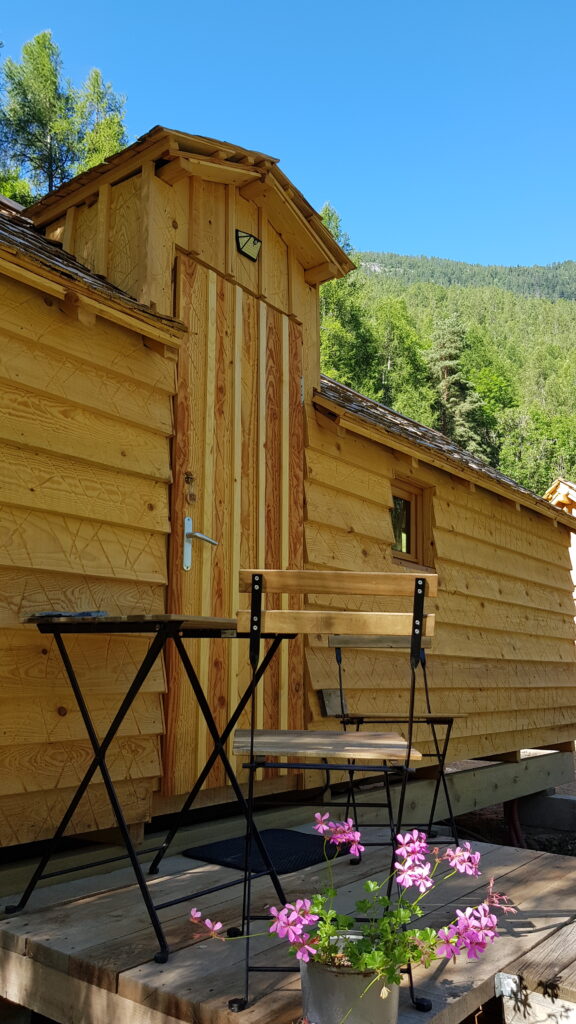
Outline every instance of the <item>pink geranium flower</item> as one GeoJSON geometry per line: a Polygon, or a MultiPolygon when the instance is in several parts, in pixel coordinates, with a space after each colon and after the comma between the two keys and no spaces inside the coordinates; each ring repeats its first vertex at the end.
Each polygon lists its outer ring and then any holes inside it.
{"type": "Polygon", "coordinates": [[[309,962],[310,956],[316,954],[316,947],[309,942],[310,938],[310,934],[303,933],[299,940],[292,945],[295,951],[296,958],[304,962],[309,962]]]}
{"type": "Polygon", "coordinates": [[[445,957],[449,959],[455,960],[458,952],[459,952],[458,945],[452,941],[457,933],[455,927],[451,925],[447,928],[438,930],[438,939],[441,941],[437,947],[436,952],[439,957],[445,957]]]}
{"type": "Polygon", "coordinates": [[[469,842],[464,842],[462,846],[459,846],[454,849],[448,848],[445,855],[451,867],[461,873],[473,876],[479,876],[480,874],[478,867],[480,856],[480,852],[472,852],[471,847],[469,842]]]}
{"type": "Polygon", "coordinates": [[[399,834],[396,837],[396,856],[399,858],[411,858],[414,860],[423,860],[426,854],[429,852],[425,833],[415,829],[411,832],[407,832],[405,835],[399,834]]]}
{"type": "Polygon", "coordinates": [[[315,816],[315,822],[314,828],[319,834],[324,835],[330,831],[330,825],[328,822],[329,816],[328,811],[323,815],[316,811],[315,816]]]}
{"type": "Polygon", "coordinates": [[[208,918],[204,919],[204,923],[209,932],[212,937],[222,938],[222,936],[219,936],[218,933],[222,928],[222,922],[213,922],[208,918]]]}

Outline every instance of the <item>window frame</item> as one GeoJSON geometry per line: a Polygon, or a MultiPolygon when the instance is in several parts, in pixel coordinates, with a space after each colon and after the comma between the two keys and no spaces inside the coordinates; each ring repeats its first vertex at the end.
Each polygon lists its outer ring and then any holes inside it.
{"type": "MultiPolygon", "coordinates": [[[[392,497],[398,497],[410,502],[410,551],[404,552],[391,547],[392,556],[394,561],[433,568],[434,560],[434,545],[432,535],[432,499],[433,487],[427,487],[413,481],[402,478],[394,478],[391,482],[391,489],[392,497]]],[[[391,516],[393,508],[393,504],[390,509],[391,516]]]]}

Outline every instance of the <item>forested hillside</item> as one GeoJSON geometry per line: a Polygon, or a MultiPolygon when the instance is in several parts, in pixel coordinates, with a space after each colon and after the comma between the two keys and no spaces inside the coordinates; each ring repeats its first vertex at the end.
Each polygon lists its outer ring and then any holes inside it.
{"type": "Polygon", "coordinates": [[[420,256],[404,256],[391,253],[377,253],[363,252],[357,254],[360,265],[372,273],[381,274],[397,279],[407,284],[423,281],[436,283],[445,286],[454,284],[468,286],[495,286],[521,294],[552,299],[576,299],[576,261],[566,261],[544,266],[507,266],[469,264],[440,258],[420,256]]]}
{"type": "MultiPolygon", "coordinates": [[[[576,478],[576,300],[556,297],[560,290],[576,297],[576,264],[571,262],[538,268],[503,268],[479,267],[442,260],[381,254],[352,253],[360,268],[344,279],[322,286],[322,368],[325,373],[410,417],[437,429],[519,482],[542,494],[557,475],[576,478]]],[[[329,210],[326,222],[345,245],[337,216],[329,210]]]]}

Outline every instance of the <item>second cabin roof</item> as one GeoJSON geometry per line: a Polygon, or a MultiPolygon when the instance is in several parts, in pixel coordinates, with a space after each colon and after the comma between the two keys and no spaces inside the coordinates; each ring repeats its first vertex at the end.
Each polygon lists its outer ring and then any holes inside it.
{"type": "Polygon", "coordinates": [[[440,432],[416,422],[332,379],[322,375],[320,391],[315,393],[313,401],[318,411],[323,412],[346,428],[402,451],[498,494],[576,530],[576,521],[564,511],[487,464],[476,456],[460,447],[440,432]]]}

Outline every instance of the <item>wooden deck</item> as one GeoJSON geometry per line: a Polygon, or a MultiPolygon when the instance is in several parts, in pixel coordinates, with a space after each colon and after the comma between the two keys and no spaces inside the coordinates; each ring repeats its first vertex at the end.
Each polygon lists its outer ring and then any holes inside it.
{"type": "MultiPolygon", "coordinates": [[[[241,1015],[228,1012],[227,1000],[242,993],[243,941],[197,941],[186,914],[192,902],[227,926],[238,922],[240,887],[166,909],[160,914],[173,952],[167,965],[154,963],[155,939],[129,868],[122,867],[108,873],[64,881],[35,891],[26,913],[0,921],[0,996],[66,1024],[178,1024],[291,1024],[300,1017],[299,974],[253,974],[251,991],[260,998],[241,1015]]],[[[497,888],[509,894],[519,907],[518,913],[502,921],[502,936],[478,962],[449,965],[442,961],[414,975],[418,993],[433,999],[433,1013],[425,1015],[412,1010],[406,990],[401,997],[402,1024],[456,1024],[494,995],[494,975],[530,958],[532,974],[538,974],[538,946],[557,932],[576,919],[576,859],[483,844],[482,880],[459,876],[428,898],[426,921],[437,926],[450,920],[456,908],[481,902],[484,884],[494,875],[497,888]]],[[[188,860],[178,854],[164,861],[165,873],[151,880],[154,901],[160,902],[239,875],[235,871],[188,860]]],[[[342,910],[350,909],[366,878],[382,876],[386,852],[381,848],[369,848],[360,866],[351,866],[345,858],[334,866],[342,910]]],[[[326,868],[321,865],[282,879],[289,897],[315,892],[323,883],[326,868]]],[[[254,940],[254,951],[261,964],[286,963],[283,944],[266,934],[254,940]]],[[[261,909],[276,901],[268,879],[260,879],[253,885],[261,909]]],[[[561,935],[551,940],[562,951],[575,972],[576,952],[570,957],[561,935]]],[[[193,839],[188,833],[187,844],[204,840],[207,826],[193,839]]],[[[226,825],[233,835],[233,822],[226,825]]]]}

